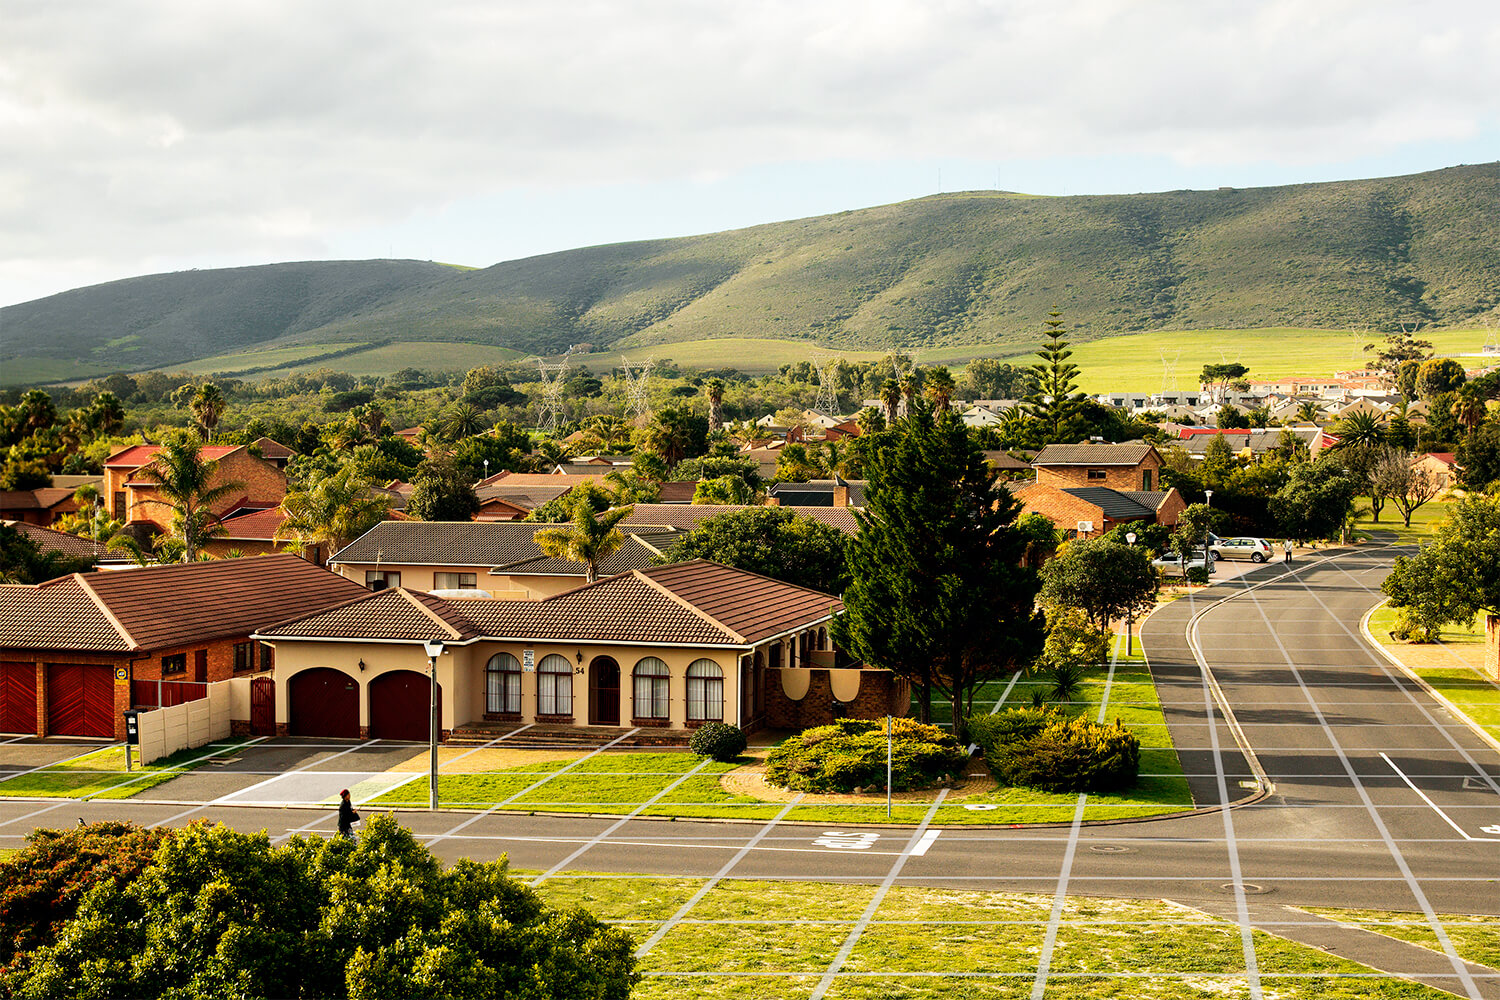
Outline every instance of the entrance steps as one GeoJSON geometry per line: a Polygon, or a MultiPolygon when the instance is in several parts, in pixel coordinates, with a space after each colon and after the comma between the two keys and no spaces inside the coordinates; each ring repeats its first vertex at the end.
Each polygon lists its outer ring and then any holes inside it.
{"type": "MultiPolygon", "coordinates": [[[[577,751],[598,749],[619,739],[631,727],[539,725],[522,728],[520,724],[481,721],[468,723],[453,729],[446,743],[451,746],[477,746],[503,738],[499,745],[508,749],[577,751]]],[[[691,736],[691,731],[643,728],[615,745],[619,749],[664,748],[685,748],[691,736]]]]}

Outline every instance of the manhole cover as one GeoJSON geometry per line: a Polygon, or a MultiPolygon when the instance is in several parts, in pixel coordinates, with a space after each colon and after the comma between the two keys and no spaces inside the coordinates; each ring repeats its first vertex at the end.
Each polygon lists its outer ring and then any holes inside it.
{"type": "MultiPolygon", "coordinates": [[[[1260,895],[1270,893],[1274,891],[1271,887],[1264,886],[1256,883],[1245,882],[1241,884],[1243,891],[1246,895],[1260,895]]],[[[1230,894],[1236,893],[1236,884],[1232,882],[1222,884],[1218,887],[1220,891],[1230,894]]]]}
{"type": "Polygon", "coordinates": [[[1089,845],[1089,850],[1093,852],[1105,854],[1116,854],[1133,853],[1133,849],[1120,845],[1100,844],[1098,845],[1089,845]]]}

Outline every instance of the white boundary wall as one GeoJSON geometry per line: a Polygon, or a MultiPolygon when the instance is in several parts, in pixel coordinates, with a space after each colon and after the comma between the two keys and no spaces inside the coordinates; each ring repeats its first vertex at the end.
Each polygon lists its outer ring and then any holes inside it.
{"type": "Polygon", "coordinates": [[[229,737],[231,732],[231,680],[207,684],[207,697],[170,707],[141,712],[138,717],[139,757],[142,764],[147,764],[185,748],[194,748],[229,737]]]}

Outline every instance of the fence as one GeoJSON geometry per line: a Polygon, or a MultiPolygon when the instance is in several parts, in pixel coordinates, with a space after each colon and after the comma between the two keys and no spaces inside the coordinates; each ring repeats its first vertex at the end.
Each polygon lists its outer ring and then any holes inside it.
{"type": "Polygon", "coordinates": [[[208,686],[207,682],[144,680],[131,680],[131,697],[132,707],[142,711],[175,706],[208,697],[208,686]]]}
{"type": "MultiPolygon", "coordinates": [[[[190,747],[199,747],[216,740],[228,738],[231,733],[231,680],[212,683],[177,682],[204,689],[202,694],[164,707],[142,708],[138,721],[140,761],[145,764],[190,747]]],[[[157,682],[145,682],[154,689],[157,682]]],[[[166,698],[166,687],[161,692],[166,698]]]]}

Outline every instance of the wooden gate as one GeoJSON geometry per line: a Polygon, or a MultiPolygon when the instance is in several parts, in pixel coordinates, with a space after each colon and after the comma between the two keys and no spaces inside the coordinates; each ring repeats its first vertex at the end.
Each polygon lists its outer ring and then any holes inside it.
{"type": "Polygon", "coordinates": [[[0,662],[0,733],[15,734],[35,734],[37,721],[36,668],[33,662],[0,662]]]}
{"type": "Polygon", "coordinates": [[[49,734],[110,738],[114,736],[114,685],[111,667],[103,665],[71,664],[47,664],[47,713],[49,734]]]}
{"type": "Polygon", "coordinates": [[[330,668],[314,668],[300,672],[291,678],[288,689],[290,729],[292,735],[355,739],[359,737],[359,704],[358,683],[347,674],[330,668]]]}
{"type": "MultiPolygon", "coordinates": [[[[370,738],[427,742],[430,737],[429,717],[431,693],[430,683],[426,675],[411,670],[398,670],[382,673],[369,684],[370,708],[370,738]]],[[[440,685],[437,692],[437,701],[440,721],[442,692],[440,685]]]]}
{"type": "Polygon", "coordinates": [[[258,677],[251,680],[250,689],[250,720],[251,734],[257,736],[275,736],[275,683],[273,677],[258,677]]]}

